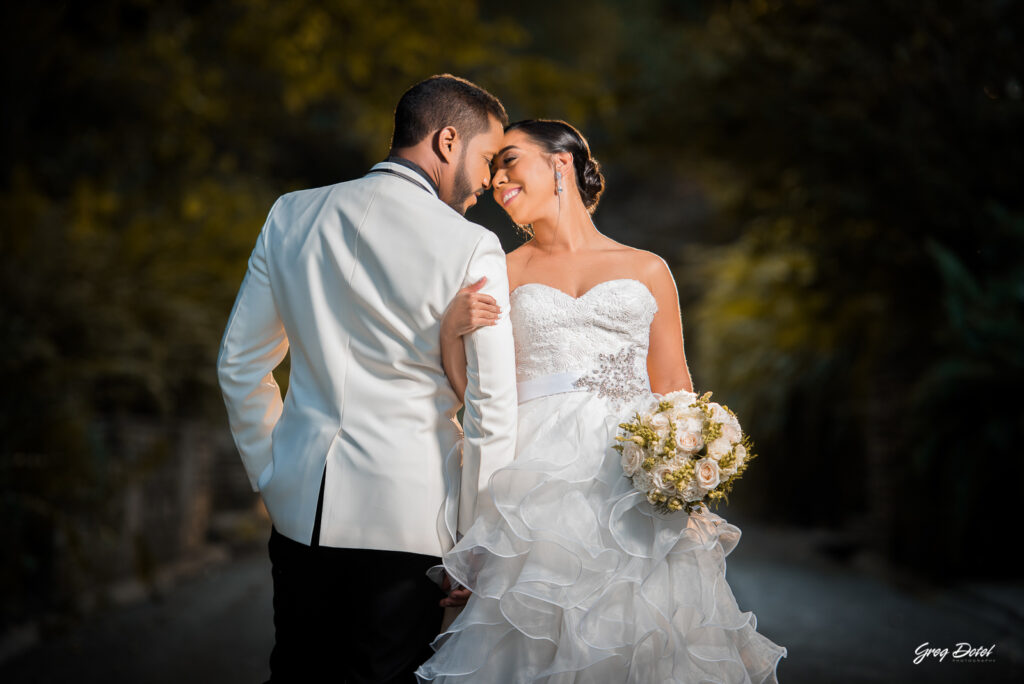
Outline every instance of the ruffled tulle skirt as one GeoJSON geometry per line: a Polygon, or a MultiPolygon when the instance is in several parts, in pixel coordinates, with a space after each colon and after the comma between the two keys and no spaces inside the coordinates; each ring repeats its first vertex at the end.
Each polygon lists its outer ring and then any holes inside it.
{"type": "Polygon", "coordinates": [[[714,512],[658,514],[622,473],[618,452],[610,448],[621,412],[611,413],[606,402],[589,393],[579,392],[537,398],[520,405],[517,462],[494,473],[491,485],[497,509],[482,515],[443,560],[449,574],[474,592],[458,618],[431,644],[436,652],[416,673],[422,682],[546,683],[777,682],[776,668],[788,651],[757,632],[754,613],[740,611],[726,579],[726,557],[739,541],[741,531],[714,512]]]}

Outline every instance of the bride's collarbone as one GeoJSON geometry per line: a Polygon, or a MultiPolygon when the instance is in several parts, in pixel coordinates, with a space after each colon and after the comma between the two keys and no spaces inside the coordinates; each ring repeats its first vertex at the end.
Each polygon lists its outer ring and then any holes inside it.
{"type": "Polygon", "coordinates": [[[626,269],[620,259],[613,265],[605,260],[600,260],[583,266],[576,264],[570,269],[566,260],[551,259],[532,263],[528,269],[513,267],[509,269],[510,292],[528,285],[535,285],[557,290],[574,299],[580,299],[593,290],[608,283],[624,281],[635,281],[650,289],[639,265],[630,263],[626,269]],[[568,271],[577,277],[564,277],[568,271]]]}
{"type": "Polygon", "coordinates": [[[531,287],[545,289],[559,293],[574,300],[580,300],[593,293],[598,292],[601,288],[620,283],[636,283],[649,292],[650,288],[644,281],[632,275],[619,277],[609,278],[580,287],[572,285],[547,283],[540,280],[522,282],[512,287],[510,293],[521,289],[531,287]]]}

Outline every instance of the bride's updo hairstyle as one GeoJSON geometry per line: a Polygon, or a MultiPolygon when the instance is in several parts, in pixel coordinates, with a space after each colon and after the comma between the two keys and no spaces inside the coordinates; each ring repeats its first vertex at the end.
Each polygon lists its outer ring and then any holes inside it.
{"type": "Polygon", "coordinates": [[[600,164],[591,156],[588,143],[576,128],[561,120],[525,120],[510,124],[504,131],[521,130],[550,154],[567,153],[572,155],[576,179],[576,184],[585,207],[591,215],[595,210],[604,188],[604,178],[600,171],[600,164]]]}

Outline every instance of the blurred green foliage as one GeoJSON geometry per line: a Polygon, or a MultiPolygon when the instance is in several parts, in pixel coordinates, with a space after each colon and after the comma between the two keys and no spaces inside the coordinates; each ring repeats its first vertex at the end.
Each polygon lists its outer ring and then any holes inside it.
{"type": "MultiPolygon", "coordinates": [[[[1022,315],[1024,70],[1021,5],[1000,0],[848,3],[807,0],[600,0],[562,4],[525,0],[509,8],[471,1],[225,0],[218,2],[106,0],[7,5],[0,10],[5,96],[2,132],[3,184],[0,188],[3,373],[10,386],[0,421],[0,541],[23,561],[5,565],[0,580],[13,596],[48,586],[54,551],[46,531],[89,516],[116,527],[116,488],[134,471],[96,426],[142,414],[172,422],[194,416],[224,421],[212,367],[220,335],[257,232],[273,199],[282,192],[354,178],[387,153],[393,105],[404,88],[432,73],[451,71],[493,89],[514,118],[562,116],[584,130],[610,181],[596,220],[607,233],[664,255],[677,270],[694,382],[736,408],[764,455],[734,499],[760,515],[823,525],[872,524],[872,542],[905,564],[942,573],[975,570],[977,558],[951,559],[949,549],[998,541],[998,524],[979,530],[973,518],[1009,519],[1024,473],[1012,454],[1024,431],[1020,402],[998,402],[995,393],[1021,384],[1022,315]],[[967,466],[979,454],[1006,456],[1006,472],[967,466]],[[918,532],[940,520],[948,545],[918,532]],[[768,507],[780,492],[795,504],[788,510],[768,507]]],[[[473,215],[509,238],[508,222],[492,207],[473,215]]]]}
{"type": "Polygon", "coordinates": [[[1024,8],[1009,2],[920,2],[848,3],[762,1],[718,5],[705,23],[695,68],[678,70],[689,107],[677,106],[695,139],[690,152],[730,168],[741,189],[721,216],[735,221],[741,235],[723,246],[689,252],[688,261],[704,286],[696,312],[698,371],[753,419],[764,448],[777,459],[763,474],[767,499],[781,489],[815,491],[799,508],[776,514],[809,523],[854,525],[878,551],[929,574],[946,577],[959,573],[1017,574],[998,553],[1024,482],[1024,468],[1010,454],[1024,436],[1024,409],[1003,391],[1024,381],[1021,272],[1024,242],[1019,226],[1024,216],[1020,180],[1024,175],[1024,55],[1016,48],[1024,33],[1024,8]],[[998,473],[966,465],[982,454],[997,455],[998,473]],[[970,544],[979,554],[949,553],[970,544]]]}
{"type": "Polygon", "coordinates": [[[889,558],[934,576],[1017,573],[998,557],[1024,483],[1024,466],[1008,455],[1024,438],[1024,407],[1003,399],[1005,389],[1021,383],[1024,305],[1019,278],[1024,256],[1021,234],[1024,127],[1024,5],[1005,1],[836,3],[811,0],[754,0],[727,2],[598,2],[596,11],[579,11],[579,25],[549,24],[539,35],[605,74],[616,105],[594,112],[588,133],[599,156],[612,163],[613,180],[598,216],[623,222],[622,239],[660,252],[673,263],[680,283],[688,350],[696,384],[737,409],[768,458],[751,471],[737,505],[776,520],[846,528],[889,558]],[[1000,475],[962,465],[973,454],[999,454],[1000,475]],[[976,412],[961,409],[969,394],[993,408],[976,412]],[[988,558],[948,553],[967,544],[983,549],[988,558]],[[935,529],[941,529],[947,544],[936,543],[935,529]],[[780,494],[793,503],[779,508],[780,494]],[[988,524],[974,522],[983,510],[988,524]]]}
{"type": "MultiPolygon", "coordinates": [[[[506,89],[528,108],[538,101],[564,103],[564,112],[579,116],[602,96],[598,78],[525,52],[512,57],[528,39],[522,27],[508,20],[482,20],[474,3],[452,1],[363,3],[344,0],[280,2],[241,0],[212,3],[121,0],[92,3],[8,4],[0,12],[6,91],[2,132],[3,186],[0,190],[3,372],[10,387],[0,422],[0,512],[6,520],[0,541],[19,562],[4,565],[0,580],[7,596],[32,596],[55,581],[54,537],[69,538],[85,518],[116,534],[122,477],[145,477],[146,468],[124,461],[106,426],[140,415],[168,422],[205,415],[218,424],[224,421],[213,365],[223,327],[256,235],[275,196],[289,190],[358,176],[387,153],[393,106],[402,90],[430,73],[452,71],[483,82],[519,84],[506,89]]],[[[88,548],[68,560],[88,564],[88,548]]]]}

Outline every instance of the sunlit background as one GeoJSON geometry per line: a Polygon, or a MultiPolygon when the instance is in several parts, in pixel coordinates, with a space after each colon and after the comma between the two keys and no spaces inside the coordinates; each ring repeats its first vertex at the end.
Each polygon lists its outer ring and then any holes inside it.
{"type": "MultiPolygon", "coordinates": [[[[283,192],[356,178],[387,154],[394,103],[408,85],[437,72],[468,77],[501,97],[512,119],[563,117],[586,134],[608,182],[594,222],[607,235],[665,257],[679,283],[687,352],[695,384],[737,411],[761,453],[720,513],[738,521],[827,533],[821,549],[841,563],[870,563],[934,582],[969,579],[1018,580],[1021,566],[1010,562],[1024,485],[1024,221],[1024,3],[1001,1],[629,0],[478,2],[463,0],[358,1],[348,0],[100,0],[3,4],[0,15],[3,86],[0,209],[0,318],[4,399],[0,425],[0,635],[53,615],[81,614],[110,601],[115,587],[152,585],[162,569],[218,549],[265,543],[257,506],[230,438],[213,367],[218,344],[254,240],[274,199],[283,192]]],[[[495,230],[509,250],[520,240],[507,217],[487,198],[468,217],[495,230]]]]}

